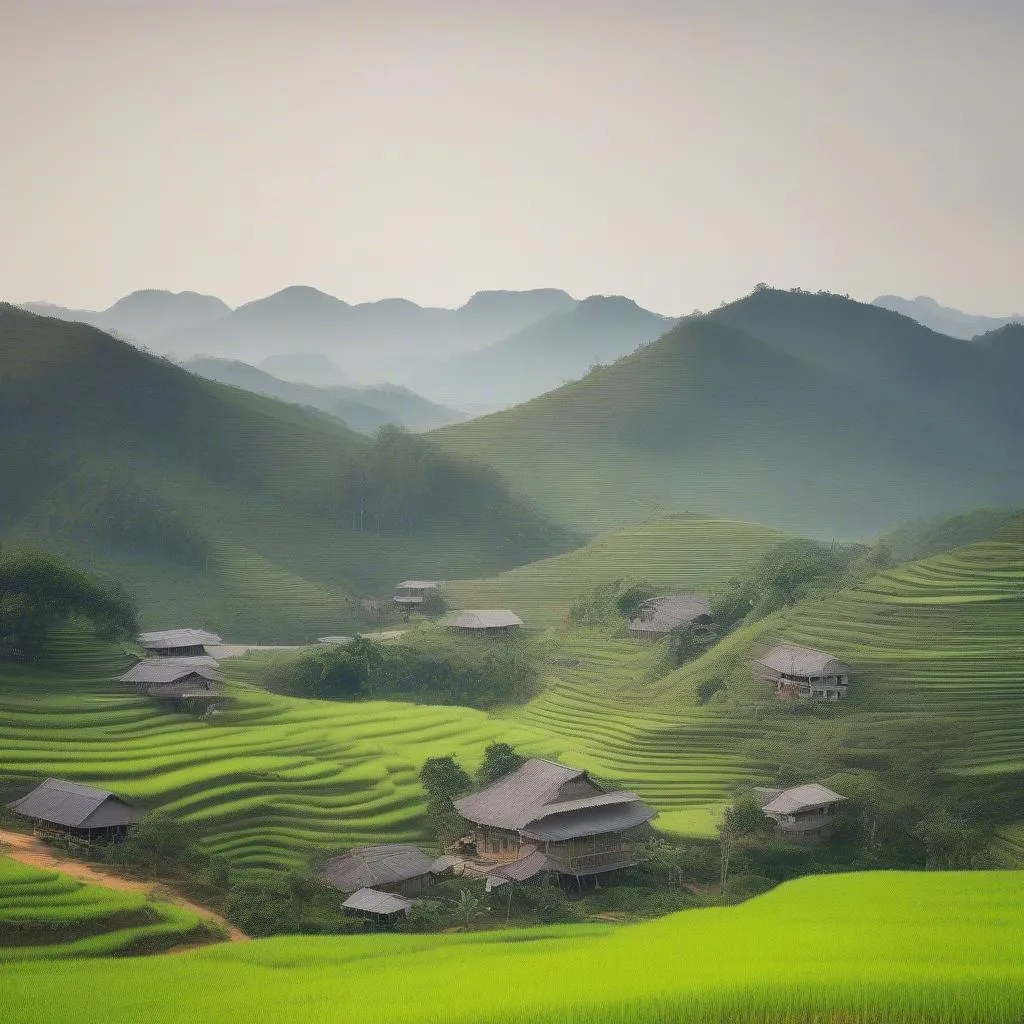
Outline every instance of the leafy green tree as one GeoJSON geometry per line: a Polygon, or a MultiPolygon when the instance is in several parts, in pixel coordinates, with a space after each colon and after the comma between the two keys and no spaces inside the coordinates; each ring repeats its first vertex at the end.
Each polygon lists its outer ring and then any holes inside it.
{"type": "Polygon", "coordinates": [[[485,786],[517,770],[525,762],[526,758],[519,754],[507,743],[496,742],[489,745],[485,750],[483,760],[477,774],[477,779],[481,786],[485,786]]]}

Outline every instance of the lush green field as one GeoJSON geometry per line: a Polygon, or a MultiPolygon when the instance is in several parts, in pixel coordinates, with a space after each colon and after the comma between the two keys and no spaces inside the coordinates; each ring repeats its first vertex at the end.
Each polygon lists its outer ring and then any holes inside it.
{"type": "Polygon", "coordinates": [[[1016,1024],[1024,1015],[1024,873],[886,873],[808,877],[737,907],[683,912],[652,923],[622,927],[568,926],[482,934],[271,940],[212,948],[185,957],[19,966],[0,975],[0,997],[18,1009],[18,1024],[117,1022],[327,1021],[435,1024],[540,1024],[555,1020],[578,1024],[740,1024],[832,1024],[1016,1024]]]}
{"type": "Polygon", "coordinates": [[[36,869],[0,856],[0,961],[102,956],[119,953],[158,952],[208,935],[208,929],[194,913],[167,903],[153,902],[141,894],[121,892],[94,885],[86,885],[55,871],[36,869]]]}
{"type": "Polygon", "coordinates": [[[585,591],[597,585],[630,576],[643,578],[668,591],[705,593],[725,583],[732,575],[756,562],[768,549],[786,538],[785,534],[757,525],[694,515],[678,515],[600,535],[583,547],[485,579],[452,581],[445,586],[456,607],[509,607],[516,611],[529,627],[550,628],[564,627],[572,602],[585,591]]]}

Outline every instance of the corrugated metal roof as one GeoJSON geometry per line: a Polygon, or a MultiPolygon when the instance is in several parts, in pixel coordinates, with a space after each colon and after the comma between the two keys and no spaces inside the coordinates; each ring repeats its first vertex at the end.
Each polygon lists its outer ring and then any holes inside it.
{"type": "Polygon", "coordinates": [[[811,783],[785,790],[761,809],[767,814],[789,814],[835,803],[847,799],[819,783],[811,783]]]}
{"type": "Polygon", "coordinates": [[[836,670],[848,671],[848,666],[838,660],[831,654],[791,644],[780,644],[770,649],[758,662],[764,666],[779,672],[802,676],[820,676],[832,662],[836,670]]]}
{"type": "Polygon", "coordinates": [[[198,658],[156,658],[143,660],[134,666],[119,679],[123,682],[138,683],[165,684],[183,680],[191,676],[198,676],[210,681],[219,682],[223,680],[217,669],[217,662],[211,658],[196,657],[198,658]]]}
{"type": "Polygon", "coordinates": [[[629,803],[600,806],[539,819],[530,823],[521,830],[524,836],[545,841],[557,841],[631,829],[650,820],[656,815],[656,810],[637,800],[629,803]]]}
{"type": "Polygon", "coordinates": [[[138,638],[143,647],[154,650],[182,648],[197,646],[204,646],[208,644],[220,645],[224,642],[220,636],[203,630],[191,628],[183,628],[141,633],[138,638]]]}
{"type": "Polygon", "coordinates": [[[130,806],[111,792],[80,784],[51,778],[46,780],[25,796],[8,804],[9,809],[23,816],[69,827],[97,827],[135,823],[143,817],[143,812],[130,806]]]}
{"type": "Polygon", "coordinates": [[[342,906],[347,909],[386,915],[406,911],[412,907],[413,901],[406,898],[383,892],[370,888],[361,888],[350,896],[343,902],[342,906]]]}
{"type": "Polygon", "coordinates": [[[630,620],[628,629],[633,630],[666,633],[701,616],[711,614],[710,602],[698,595],[668,595],[654,598],[644,603],[637,618],[630,620]]]}
{"type": "Polygon", "coordinates": [[[430,874],[434,860],[417,847],[410,844],[385,844],[358,848],[344,855],[328,860],[324,870],[324,875],[329,884],[343,892],[349,892],[368,887],[393,884],[430,874]]]}
{"type": "Polygon", "coordinates": [[[508,609],[485,609],[483,610],[465,610],[460,612],[451,620],[450,625],[456,628],[467,629],[479,629],[502,628],[522,626],[523,622],[515,613],[508,609]]]}
{"type": "Polygon", "coordinates": [[[455,800],[453,804],[460,815],[474,823],[513,830],[517,830],[536,817],[541,808],[555,798],[563,785],[570,781],[584,776],[585,772],[543,759],[535,758],[528,760],[515,771],[493,783],[480,792],[455,800]]]}

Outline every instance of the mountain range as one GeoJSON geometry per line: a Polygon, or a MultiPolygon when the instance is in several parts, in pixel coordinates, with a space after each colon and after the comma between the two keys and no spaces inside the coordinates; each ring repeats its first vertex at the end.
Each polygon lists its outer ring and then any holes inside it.
{"type": "Polygon", "coordinates": [[[884,295],[874,299],[873,304],[904,315],[935,331],[954,337],[969,340],[1014,322],[1024,322],[1024,314],[1016,314],[1004,317],[998,317],[970,314],[954,308],[940,305],[935,299],[925,296],[909,299],[893,295],[884,295]]]}

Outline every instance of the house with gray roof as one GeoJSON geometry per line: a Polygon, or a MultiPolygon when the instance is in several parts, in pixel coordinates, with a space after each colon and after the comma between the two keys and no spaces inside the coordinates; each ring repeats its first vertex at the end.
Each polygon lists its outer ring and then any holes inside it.
{"type": "Polygon", "coordinates": [[[138,638],[139,642],[153,657],[189,657],[204,656],[208,654],[206,647],[223,644],[222,637],[204,630],[191,628],[181,628],[160,631],[141,633],[138,638]]]}
{"type": "Polygon", "coordinates": [[[126,836],[130,828],[143,818],[144,812],[132,806],[112,792],[77,783],[48,778],[29,793],[7,805],[9,810],[32,821],[34,834],[47,838],[65,839],[86,844],[121,840],[126,836]]]}
{"type": "Polygon", "coordinates": [[[851,667],[828,653],[792,644],[780,644],[773,647],[758,660],[756,670],[761,680],[773,686],[778,696],[785,698],[800,696],[837,700],[847,693],[851,667]]]}
{"type": "Polygon", "coordinates": [[[606,792],[583,771],[543,759],[531,758],[516,770],[478,792],[454,801],[455,810],[473,828],[469,838],[477,859],[495,867],[487,872],[497,880],[522,881],[548,871],[579,879],[636,864],[636,845],[657,813],[634,793],[622,791],[606,792]]]}
{"type": "Polygon", "coordinates": [[[451,629],[485,635],[492,634],[506,634],[521,627],[524,623],[515,613],[508,609],[480,609],[459,611],[448,623],[451,629]]]}
{"type": "Polygon", "coordinates": [[[815,838],[825,836],[831,829],[835,808],[847,798],[818,783],[810,783],[783,790],[779,789],[757,788],[755,793],[763,813],[774,821],[782,833],[794,838],[815,838]]]}
{"type": "Polygon", "coordinates": [[[450,872],[455,864],[455,857],[432,858],[416,846],[409,844],[383,844],[356,848],[343,855],[329,859],[323,873],[328,884],[341,891],[350,893],[363,889],[374,889],[407,895],[419,892],[433,884],[440,877],[450,872]]]}
{"type": "Polygon", "coordinates": [[[120,681],[134,684],[139,693],[159,698],[172,699],[194,698],[203,699],[216,697],[214,684],[224,681],[218,670],[218,663],[208,656],[185,658],[150,658],[139,662],[120,677],[120,681]]]}
{"type": "Polygon", "coordinates": [[[680,594],[655,597],[643,603],[636,618],[630,620],[628,630],[631,637],[642,639],[659,639],[681,626],[691,623],[708,623],[711,619],[711,608],[708,600],[697,595],[680,594]]]}

